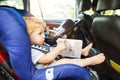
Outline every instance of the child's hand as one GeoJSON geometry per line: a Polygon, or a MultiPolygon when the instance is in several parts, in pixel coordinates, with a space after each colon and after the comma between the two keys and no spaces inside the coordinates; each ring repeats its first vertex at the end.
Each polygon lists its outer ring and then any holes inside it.
{"type": "Polygon", "coordinates": [[[61,41],[58,41],[57,39],[57,45],[58,49],[62,51],[66,49],[66,39],[65,39],[61,41]]]}

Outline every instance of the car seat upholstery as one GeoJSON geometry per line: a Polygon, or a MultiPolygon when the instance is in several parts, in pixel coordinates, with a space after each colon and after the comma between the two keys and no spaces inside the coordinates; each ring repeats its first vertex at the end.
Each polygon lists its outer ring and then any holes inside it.
{"type": "Polygon", "coordinates": [[[24,9],[18,9],[14,7],[6,5],[0,5],[0,7],[8,7],[13,8],[18,12],[24,17],[33,17],[33,15],[28,11],[24,9]]]}
{"type": "Polygon", "coordinates": [[[3,80],[15,80],[13,79],[18,80],[19,80],[19,78],[16,74],[12,69],[10,64],[8,55],[6,51],[0,42],[0,79],[3,80]]]}
{"type": "Polygon", "coordinates": [[[89,44],[88,43],[86,40],[87,39],[91,41],[93,40],[91,33],[92,21],[92,17],[84,12],[88,10],[91,8],[91,0],[77,0],[77,3],[79,3],[78,6],[78,12],[79,10],[78,14],[78,18],[80,19],[77,23],[77,27],[75,24],[76,27],[74,28],[78,27],[76,31],[73,29],[74,34],[76,35],[75,39],[82,39],[83,41],[83,47],[84,47],[89,44]]]}
{"type": "Polygon", "coordinates": [[[79,13],[78,17],[82,20],[84,20],[86,23],[89,29],[90,27],[91,29],[92,20],[91,16],[85,13],[85,11],[89,10],[90,9],[92,4],[91,5],[91,0],[78,0],[79,2],[79,6],[78,4],[79,8],[78,9],[79,13]]]}
{"type": "MultiPolygon", "coordinates": [[[[24,80],[90,80],[90,76],[88,70],[85,68],[75,65],[71,64],[67,64],[56,66],[54,66],[42,69],[36,69],[33,64],[31,58],[31,45],[30,40],[27,33],[26,29],[26,25],[21,15],[14,9],[6,7],[0,7],[0,42],[5,49],[8,56],[7,58],[9,59],[10,65],[12,70],[18,75],[19,79],[24,80]]],[[[3,55],[1,55],[0,54],[0,58],[4,58],[2,59],[5,60],[3,55]]],[[[1,66],[2,65],[2,61],[0,61],[1,66]]],[[[0,48],[1,50],[3,49],[1,48],[0,48]]],[[[1,54],[1,51],[0,53],[1,54]]]]}
{"type": "MultiPolygon", "coordinates": [[[[105,55],[108,60],[108,64],[107,62],[106,67],[105,69],[107,73],[107,78],[108,76],[113,79],[112,80],[116,79],[114,80],[120,80],[120,34],[119,36],[120,32],[120,16],[114,15],[112,15],[108,16],[110,15],[105,16],[107,15],[103,15],[100,17],[96,17],[93,21],[93,29],[92,29],[94,37],[95,37],[96,41],[100,48],[100,49],[105,55]]],[[[97,11],[115,10],[120,8],[120,5],[119,0],[98,0],[97,11]]],[[[109,80],[111,79],[106,79],[109,80]]]]}
{"type": "Polygon", "coordinates": [[[77,3],[80,3],[78,4],[79,8],[78,6],[79,10],[79,11],[83,12],[84,11],[89,10],[91,6],[91,1],[89,0],[77,0],[77,3]]]}

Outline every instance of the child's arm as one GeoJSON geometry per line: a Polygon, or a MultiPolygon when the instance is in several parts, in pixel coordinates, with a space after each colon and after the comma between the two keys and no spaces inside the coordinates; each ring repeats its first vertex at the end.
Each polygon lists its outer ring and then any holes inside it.
{"type": "Polygon", "coordinates": [[[39,58],[38,63],[47,64],[53,61],[61,52],[62,51],[66,49],[66,40],[59,42],[57,40],[57,46],[54,48],[48,53],[40,57],[40,60],[39,58]]]}

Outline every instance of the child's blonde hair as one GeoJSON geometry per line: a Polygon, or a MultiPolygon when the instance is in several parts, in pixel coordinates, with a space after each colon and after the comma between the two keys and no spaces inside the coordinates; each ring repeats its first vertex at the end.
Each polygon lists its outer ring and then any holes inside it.
{"type": "Polygon", "coordinates": [[[46,23],[45,22],[34,17],[24,17],[24,19],[26,23],[27,27],[27,31],[30,36],[32,32],[33,32],[38,28],[45,28],[46,27],[46,23]]]}

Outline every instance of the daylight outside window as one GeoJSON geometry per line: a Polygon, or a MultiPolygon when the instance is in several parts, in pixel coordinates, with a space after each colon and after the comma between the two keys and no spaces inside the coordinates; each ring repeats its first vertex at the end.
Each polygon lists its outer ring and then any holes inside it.
{"type": "Polygon", "coordinates": [[[14,7],[18,9],[24,9],[23,5],[23,1],[21,0],[2,0],[1,2],[0,0],[0,5],[1,5],[5,6],[3,5],[8,6],[6,5],[14,7]]]}
{"type": "Polygon", "coordinates": [[[76,10],[75,6],[76,2],[76,0],[38,0],[34,1],[36,0],[31,0],[31,5],[30,3],[31,7],[31,12],[34,16],[41,17],[43,14],[43,18],[46,19],[59,19],[72,18],[72,19],[76,18],[76,11],[74,10],[76,10]]]}

